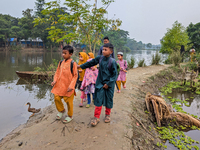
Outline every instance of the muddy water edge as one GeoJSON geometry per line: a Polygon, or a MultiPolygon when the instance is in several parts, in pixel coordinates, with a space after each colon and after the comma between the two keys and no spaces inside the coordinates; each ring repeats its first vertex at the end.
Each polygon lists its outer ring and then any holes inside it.
{"type": "MultiPolygon", "coordinates": [[[[167,147],[166,150],[178,150],[178,148],[173,145],[169,143],[169,141],[164,140],[160,141],[156,138],[154,137],[158,137],[161,135],[157,135],[156,129],[157,125],[151,126],[153,125],[149,123],[156,123],[155,118],[146,111],[146,107],[144,99],[145,99],[145,95],[148,91],[149,92],[153,94],[159,95],[161,94],[160,89],[165,86],[169,83],[173,81],[173,82],[177,81],[176,82],[180,81],[180,76],[182,72],[181,68],[175,67],[170,67],[166,69],[153,76],[149,77],[145,82],[141,84],[137,96],[134,97],[143,102],[144,110],[145,111],[140,113],[142,114],[137,115],[141,117],[138,119],[140,119],[144,125],[146,129],[150,131],[153,135],[154,136],[147,137],[152,139],[152,143],[154,143],[154,149],[164,149],[164,145],[168,146],[167,147]],[[162,143],[163,146],[157,146],[158,144],[162,143]],[[146,120],[145,118],[146,115],[146,120]]],[[[194,93],[195,92],[184,91],[181,89],[173,89],[172,92],[171,92],[164,96],[164,97],[168,104],[172,104],[172,102],[168,99],[171,98],[175,98],[183,100],[186,100],[188,103],[181,106],[183,110],[184,111],[190,114],[196,115],[196,116],[200,117],[200,96],[194,93]]],[[[191,137],[192,139],[196,141],[200,141],[200,131],[198,130],[185,130],[184,133],[187,137],[191,137]]],[[[132,140],[135,142],[132,142],[135,149],[139,149],[138,145],[141,145],[139,144],[140,140],[141,139],[133,136],[138,135],[139,131],[133,129],[133,133],[132,140]]],[[[133,128],[137,128],[137,120],[136,122],[134,118],[133,121],[133,128]]],[[[137,110],[134,106],[132,114],[137,114],[137,110]]],[[[200,148],[200,147],[199,143],[194,143],[191,145],[195,145],[200,148]]],[[[138,137],[142,137],[141,135],[138,137]]]]}

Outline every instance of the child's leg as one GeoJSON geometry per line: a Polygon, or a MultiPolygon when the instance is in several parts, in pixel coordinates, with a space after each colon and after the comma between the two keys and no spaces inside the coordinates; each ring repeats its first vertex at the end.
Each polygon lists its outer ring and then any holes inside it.
{"type": "Polygon", "coordinates": [[[74,93],[69,97],[64,97],[64,99],[67,104],[68,110],[68,116],[71,117],[73,116],[73,105],[74,93]]]}
{"type": "Polygon", "coordinates": [[[94,118],[95,117],[99,119],[100,117],[101,112],[102,108],[102,106],[99,107],[95,106],[94,118]]]}
{"type": "Polygon", "coordinates": [[[106,115],[110,115],[111,112],[111,108],[107,108],[107,106],[105,112],[106,115]]]}
{"type": "Polygon", "coordinates": [[[106,116],[105,114],[105,120],[104,118],[105,123],[109,123],[110,122],[110,118],[111,108],[107,108],[107,106],[105,112],[106,116]]]}
{"type": "Polygon", "coordinates": [[[90,94],[87,94],[87,97],[88,103],[86,103],[90,105],[91,103],[91,99],[90,94]]]}
{"type": "Polygon", "coordinates": [[[121,81],[116,81],[118,88],[118,93],[121,89],[121,81]]]}
{"type": "Polygon", "coordinates": [[[122,81],[123,88],[126,88],[126,80],[124,81],[122,81]]]}
{"type": "Polygon", "coordinates": [[[65,111],[64,106],[61,100],[63,98],[60,96],[55,94],[54,97],[55,104],[58,111],[64,113],[65,111]]]}
{"type": "Polygon", "coordinates": [[[81,91],[81,97],[80,95],[81,101],[82,102],[78,105],[81,107],[83,106],[83,99],[85,98],[85,94],[84,91],[81,91]]]}

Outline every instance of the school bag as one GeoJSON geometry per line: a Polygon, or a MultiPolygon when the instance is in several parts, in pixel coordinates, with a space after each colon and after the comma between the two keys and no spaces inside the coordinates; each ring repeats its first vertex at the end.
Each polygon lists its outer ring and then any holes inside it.
{"type": "MultiPolygon", "coordinates": [[[[116,60],[110,57],[108,64],[108,69],[111,73],[112,69],[111,71],[112,67],[112,62],[116,60]]],[[[120,71],[120,67],[119,63],[115,62],[117,63],[117,76],[118,76],[120,71]]],[[[99,60],[99,64],[100,64],[104,56],[102,55],[99,60]]]]}
{"type": "MultiPolygon", "coordinates": [[[[70,68],[72,75],[73,73],[73,65],[75,61],[73,59],[71,62],[71,68],[70,68]]],[[[75,90],[78,85],[79,77],[80,79],[79,72],[78,74],[77,72],[78,76],[75,86],[75,90]]],[[[63,61],[62,59],[59,63],[59,66],[61,66],[61,64],[63,61]]]]}

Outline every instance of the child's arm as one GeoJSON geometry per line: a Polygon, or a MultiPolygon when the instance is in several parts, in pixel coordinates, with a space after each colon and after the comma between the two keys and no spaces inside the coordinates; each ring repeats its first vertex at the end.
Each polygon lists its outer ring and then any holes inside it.
{"type": "Polygon", "coordinates": [[[85,63],[77,67],[79,68],[79,67],[83,69],[89,68],[98,64],[99,62],[99,60],[101,56],[97,56],[97,57],[88,62],[85,63]]]}
{"type": "Polygon", "coordinates": [[[125,68],[123,69],[127,69],[127,61],[125,59],[125,66],[124,64],[125,68]]]}
{"type": "Polygon", "coordinates": [[[117,65],[115,61],[113,61],[112,64],[112,70],[110,80],[105,84],[109,86],[107,87],[111,87],[114,81],[115,84],[117,77],[117,65]]]}
{"type": "Polygon", "coordinates": [[[54,76],[54,80],[51,84],[51,86],[54,86],[56,84],[60,71],[60,65],[61,67],[60,61],[57,68],[57,69],[54,76]]]}
{"type": "Polygon", "coordinates": [[[75,62],[73,65],[73,70],[72,79],[67,91],[68,92],[69,92],[75,89],[75,87],[77,80],[78,76],[77,71],[77,65],[75,62]]]}

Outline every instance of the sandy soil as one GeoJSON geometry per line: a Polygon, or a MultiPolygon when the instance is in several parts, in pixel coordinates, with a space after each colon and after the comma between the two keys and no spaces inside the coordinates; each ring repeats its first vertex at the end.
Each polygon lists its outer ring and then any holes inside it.
{"type": "Polygon", "coordinates": [[[125,137],[127,135],[133,135],[132,123],[131,119],[128,114],[134,108],[130,105],[134,103],[134,99],[132,99],[130,95],[133,95],[138,92],[137,90],[139,85],[143,84],[146,79],[151,76],[168,67],[167,65],[161,65],[157,66],[152,66],[141,68],[137,68],[129,70],[127,76],[127,88],[122,90],[122,94],[115,93],[114,100],[114,106],[112,110],[111,117],[112,120],[111,123],[107,124],[103,122],[104,114],[105,109],[102,110],[101,121],[96,127],[90,127],[90,121],[93,116],[94,108],[94,104],[89,108],[79,108],[78,105],[80,101],[80,95],[77,96],[74,101],[74,120],[70,123],[65,125],[60,121],[56,121],[55,117],[57,113],[56,109],[54,105],[49,106],[45,108],[38,114],[28,120],[26,124],[20,126],[7,135],[0,143],[0,149],[6,150],[9,149],[15,150],[16,149],[26,150],[29,149],[36,150],[40,149],[45,150],[53,150],[57,149],[62,150],[107,150],[105,149],[114,150],[125,150],[134,149],[133,144],[130,140],[125,137]]]}

